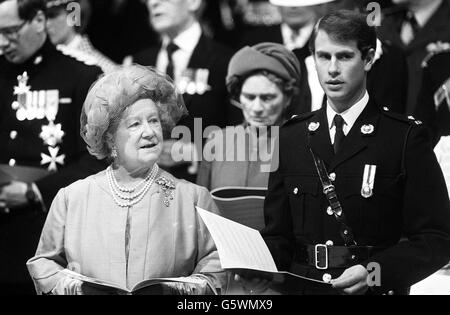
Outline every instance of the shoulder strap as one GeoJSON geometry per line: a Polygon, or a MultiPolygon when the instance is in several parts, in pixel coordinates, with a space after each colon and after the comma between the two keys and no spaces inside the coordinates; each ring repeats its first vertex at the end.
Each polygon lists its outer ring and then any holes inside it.
{"type": "Polygon", "coordinates": [[[346,246],[357,246],[352,229],[347,223],[344,213],[336,192],[335,187],[331,182],[325,165],[322,159],[314,153],[310,147],[310,151],[312,155],[316,168],[318,174],[323,187],[323,191],[328,201],[336,219],[341,226],[340,230],[340,234],[346,246]]]}

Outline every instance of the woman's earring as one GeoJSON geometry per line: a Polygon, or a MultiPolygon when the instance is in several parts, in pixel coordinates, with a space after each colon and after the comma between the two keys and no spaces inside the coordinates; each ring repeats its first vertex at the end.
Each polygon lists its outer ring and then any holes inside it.
{"type": "Polygon", "coordinates": [[[111,152],[111,156],[114,160],[115,159],[118,157],[117,150],[115,147],[113,147],[111,152]]]}

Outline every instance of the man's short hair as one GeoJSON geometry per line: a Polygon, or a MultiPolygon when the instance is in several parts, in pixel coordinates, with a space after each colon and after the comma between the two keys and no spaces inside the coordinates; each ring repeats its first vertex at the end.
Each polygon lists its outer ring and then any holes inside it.
{"type": "Polygon", "coordinates": [[[366,15],[352,11],[346,10],[340,10],[327,15],[326,15],[318,21],[314,29],[309,45],[312,54],[315,54],[315,42],[319,32],[321,30],[328,34],[332,39],[338,42],[343,42],[343,43],[355,40],[358,48],[361,52],[363,60],[367,57],[368,52],[372,49],[376,49],[377,41],[377,35],[374,27],[369,26],[366,15]]]}
{"type": "MultiPolygon", "coordinates": [[[[18,14],[21,19],[27,21],[29,21],[33,19],[39,11],[46,12],[46,4],[45,0],[17,0],[18,8],[18,14]]],[[[9,0],[0,0],[0,4],[1,3],[8,1],[9,0]]]]}

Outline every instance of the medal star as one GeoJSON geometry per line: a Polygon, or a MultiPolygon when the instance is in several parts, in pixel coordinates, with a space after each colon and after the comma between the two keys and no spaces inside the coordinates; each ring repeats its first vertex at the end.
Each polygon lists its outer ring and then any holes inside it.
{"type": "Polygon", "coordinates": [[[54,147],[50,147],[48,148],[50,155],[50,156],[43,153],[41,153],[41,165],[44,165],[49,164],[48,170],[51,171],[58,171],[57,164],[62,165],[64,165],[65,155],[58,156],[58,155],[60,148],[58,147],[52,148],[54,147]]]}
{"type": "Polygon", "coordinates": [[[28,86],[27,83],[29,78],[27,72],[24,72],[23,75],[19,76],[18,77],[18,86],[15,86],[14,89],[14,95],[21,95],[26,94],[31,91],[31,86],[28,86]]]}
{"type": "Polygon", "coordinates": [[[56,125],[52,122],[48,124],[50,125],[42,126],[42,132],[40,133],[40,137],[44,142],[47,145],[54,147],[58,144],[62,142],[62,138],[64,137],[65,133],[62,129],[61,123],[56,125]]]}

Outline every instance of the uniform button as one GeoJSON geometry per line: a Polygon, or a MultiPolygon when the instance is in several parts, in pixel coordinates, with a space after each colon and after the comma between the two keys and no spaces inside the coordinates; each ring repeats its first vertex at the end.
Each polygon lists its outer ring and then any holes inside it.
{"type": "Polygon", "coordinates": [[[347,236],[349,234],[348,230],[344,230],[343,234],[347,236]]]}
{"type": "Polygon", "coordinates": [[[388,107],[383,107],[383,110],[387,112],[390,110],[388,107]]]}
{"type": "Polygon", "coordinates": [[[352,260],[356,260],[357,256],[356,255],[352,255],[351,258],[352,260]]]}
{"type": "Polygon", "coordinates": [[[323,282],[328,283],[330,283],[332,279],[332,276],[329,274],[324,274],[322,280],[323,278],[323,282]]]}
{"type": "Polygon", "coordinates": [[[336,173],[332,173],[329,175],[329,179],[333,182],[337,181],[336,180],[336,173]]]}
{"type": "Polygon", "coordinates": [[[390,296],[393,296],[394,294],[394,290],[393,292],[392,290],[388,292],[389,297],[390,296]]]}
{"type": "Polygon", "coordinates": [[[294,195],[298,195],[299,191],[300,190],[296,187],[293,191],[294,195]]]}
{"type": "Polygon", "coordinates": [[[327,240],[326,245],[330,247],[333,246],[334,246],[334,242],[330,240],[331,241],[328,241],[327,240]]]}
{"type": "Polygon", "coordinates": [[[11,140],[15,140],[17,138],[18,132],[14,130],[10,132],[10,138],[11,140]]]}
{"type": "Polygon", "coordinates": [[[327,213],[329,216],[333,216],[334,214],[334,213],[331,207],[328,207],[327,209],[327,213]]]}
{"type": "Polygon", "coordinates": [[[14,159],[10,159],[9,164],[9,166],[14,167],[16,164],[16,160],[14,159]]]}

